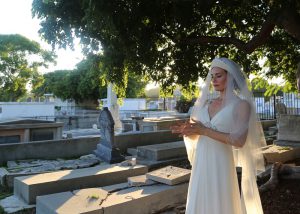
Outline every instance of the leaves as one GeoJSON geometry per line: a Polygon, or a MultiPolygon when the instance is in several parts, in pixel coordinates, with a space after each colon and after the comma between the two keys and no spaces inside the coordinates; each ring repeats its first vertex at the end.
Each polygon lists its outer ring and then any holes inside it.
{"type": "MultiPolygon", "coordinates": [[[[107,89],[106,87],[109,82],[107,80],[107,74],[105,70],[102,70],[103,59],[103,55],[96,55],[90,54],[88,57],[77,64],[77,68],[73,70],[59,70],[49,73],[43,75],[43,83],[33,91],[38,96],[42,96],[47,93],[52,93],[56,96],[64,100],[68,99],[72,99],[78,102],[90,100],[96,103],[98,99],[105,98],[107,97],[107,89]]],[[[144,95],[144,90],[146,82],[141,76],[134,74],[128,74],[128,81],[126,81],[126,86],[122,85],[118,85],[117,90],[119,90],[119,94],[122,94],[127,97],[139,97],[144,95]]]]}
{"type": "Polygon", "coordinates": [[[296,21],[299,16],[300,4],[295,0],[289,0],[287,4],[284,0],[272,1],[253,0],[248,2],[236,0],[227,1],[170,1],[128,0],[124,1],[114,0],[107,1],[103,0],[92,1],[88,0],[75,0],[71,1],[63,0],[57,1],[33,0],[33,15],[42,20],[41,34],[50,44],[64,47],[73,45],[73,37],[79,37],[84,45],[86,53],[102,51],[103,55],[102,69],[106,74],[108,81],[113,82],[121,88],[126,87],[128,70],[140,75],[145,75],[155,82],[159,82],[166,91],[175,83],[186,86],[191,82],[196,82],[199,77],[205,77],[208,71],[208,65],[215,56],[223,56],[231,58],[239,63],[247,74],[260,72],[261,68],[258,63],[259,59],[266,58],[269,69],[267,75],[270,77],[282,75],[293,85],[295,85],[294,73],[297,64],[300,60],[299,55],[300,48],[297,28],[284,25],[283,21],[288,16],[287,9],[292,10],[296,21]]]}
{"type": "Polygon", "coordinates": [[[54,62],[55,56],[53,53],[41,49],[39,44],[24,37],[20,35],[0,35],[0,101],[16,101],[20,98],[26,94],[28,84],[32,84],[34,88],[39,84],[38,80],[40,79],[38,73],[38,68],[42,66],[46,66],[49,62],[54,62]]]}

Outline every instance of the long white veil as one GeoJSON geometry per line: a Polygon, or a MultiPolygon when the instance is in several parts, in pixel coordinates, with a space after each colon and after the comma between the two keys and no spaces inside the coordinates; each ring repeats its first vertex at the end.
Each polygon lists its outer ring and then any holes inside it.
{"type": "MultiPolygon", "coordinates": [[[[256,181],[256,175],[258,171],[264,171],[264,160],[260,148],[266,145],[261,124],[257,119],[253,96],[252,92],[248,88],[248,82],[246,77],[236,63],[226,58],[217,58],[212,61],[211,68],[218,67],[227,71],[227,80],[226,93],[222,103],[223,107],[234,102],[245,101],[249,104],[251,110],[245,108],[244,113],[248,115],[249,121],[247,121],[240,119],[235,115],[236,111],[233,111],[232,117],[235,118],[230,126],[230,139],[232,139],[232,147],[236,166],[242,167],[241,195],[242,203],[247,214],[258,214],[263,213],[259,194],[256,181]],[[243,147],[235,147],[235,140],[242,136],[246,131],[247,135],[246,141],[243,147]]],[[[191,118],[198,121],[200,116],[199,113],[201,108],[204,108],[205,104],[210,100],[217,97],[219,92],[215,91],[211,85],[211,71],[209,71],[204,84],[201,90],[201,94],[195,103],[191,114],[191,118]]],[[[193,165],[194,157],[199,137],[184,137],[184,139],[190,163],[193,165]]],[[[238,109],[238,104],[236,105],[238,109]]]]}

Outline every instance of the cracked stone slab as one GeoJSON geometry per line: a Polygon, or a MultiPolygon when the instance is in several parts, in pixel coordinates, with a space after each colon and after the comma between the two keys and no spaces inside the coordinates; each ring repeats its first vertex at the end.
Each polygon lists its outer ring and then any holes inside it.
{"type": "Polygon", "coordinates": [[[136,214],[149,214],[170,205],[180,203],[185,203],[188,189],[188,183],[184,183],[172,186],[161,184],[155,184],[151,186],[135,187],[128,187],[126,183],[100,188],[93,188],[83,189],[71,192],[66,192],[42,196],[37,197],[37,201],[36,214],[53,214],[57,213],[64,214],[74,213],[103,214],[125,214],[129,213],[136,214]]]}
{"type": "Polygon", "coordinates": [[[132,167],[119,166],[115,164],[108,164],[94,167],[72,170],[66,170],[48,173],[40,174],[29,176],[18,177],[14,179],[14,194],[23,199],[26,203],[30,204],[34,204],[36,201],[36,197],[42,195],[46,195],[54,193],[69,191],[78,189],[87,188],[100,187],[119,183],[126,182],[128,177],[144,174],[148,172],[148,168],[142,165],[130,166],[132,167]]]}
{"type": "Polygon", "coordinates": [[[175,185],[180,183],[189,181],[191,170],[177,167],[172,166],[168,166],[166,167],[146,173],[146,177],[149,179],[162,183],[169,185],[175,185]]]}
{"type": "Polygon", "coordinates": [[[262,152],[267,162],[270,163],[280,162],[284,163],[288,161],[292,160],[296,158],[296,153],[300,151],[300,148],[295,148],[286,146],[270,145],[266,147],[265,147],[261,150],[263,150],[262,152]]]}

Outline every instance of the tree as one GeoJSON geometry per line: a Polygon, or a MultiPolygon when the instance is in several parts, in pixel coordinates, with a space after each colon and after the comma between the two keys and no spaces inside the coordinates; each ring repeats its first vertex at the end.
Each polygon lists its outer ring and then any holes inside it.
{"type": "Polygon", "coordinates": [[[43,79],[43,84],[33,92],[38,96],[42,96],[47,93],[52,93],[56,96],[64,100],[72,99],[78,102],[89,100],[91,100],[97,103],[97,99],[102,98],[106,95],[106,88],[102,85],[101,74],[99,71],[99,58],[95,55],[91,56],[77,64],[76,69],[72,70],[58,70],[44,74],[43,79]]]}
{"type": "Polygon", "coordinates": [[[0,101],[16,101],[24,95],[25,95],[27,90],[26,87],[30,83],[34,88],[39,84],[40,76],[38,72],[38,68],[42,66],[47,66],[47,63],[54,61],[54,54],[50,52],[43,50],[38,43],[30,40],[20,35],[0,35],[0,101]]]}
{"type": "MultiPolygon", "coordinates": [[[[88,57],[76,65],[76,69],[72,70],[59,70],[52,72],[44,74],[43,79],[43,84],[36,88],[34,92],[37,96],[42,96],[47,93],[52,93],[56,96],[64,100],[68,99],[72,99],[79,102],[90,100],[96,103],[98,99],[107,97],[107,88],[106,73],[101,70],[102,59],[102,55],[96,55],[90,54],[88,57]]],[[[144,95],[144,90],[146,83],[141,76],[133,74],[128,76],[128,83],[126,84],[125,97],[140,97],[144,95]]]]}
{"type": "Polygon", "coordinates": [[[126,75],[127,69],[139,74],[148,75],[153,81],[159,81],[164,89],[175,83],[186,86],[191,82],[196,82],[199,76],[205,77],[208,71],[207,64],[216,56],[230,57],[242,65],[246,73],[259,73],[261,69],[257,61],[262,58],[266,59],[264,66],[269,68],[266,72],[267,76],[282,76],[295,86],[295,72],[300,53],[300,2],[296,0],[253,0],[249,1],[231,0],[218,1],[214,0],[176,0],[160,1],[138,0],[76,0],[72,1],[62,0],[33,0],[33,15],[42,20],[40,33],[49,43],[63,47],[72,46],[74,37],[79,37],[87,50],[97,51],[102,48],[104,56],[104,66],[108,72],[108,78],[119,83],[126,75]]]}

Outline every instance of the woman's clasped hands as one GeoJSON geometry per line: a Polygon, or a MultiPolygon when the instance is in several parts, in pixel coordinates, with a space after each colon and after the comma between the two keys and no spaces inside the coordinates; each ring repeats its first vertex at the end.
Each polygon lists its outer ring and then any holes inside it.
{"type": "Polygon", "coordinates": [[[170,128],[173,134],[174,133],[178,133],[180,137],[181,136],[186,136],[201,135],[205,135],[206,132],[208,128],[203,125],[200,121],[197,121],[193,119],[189,119],[189,120],[182,122],[178,122],[171,126],[170,128]]]}

